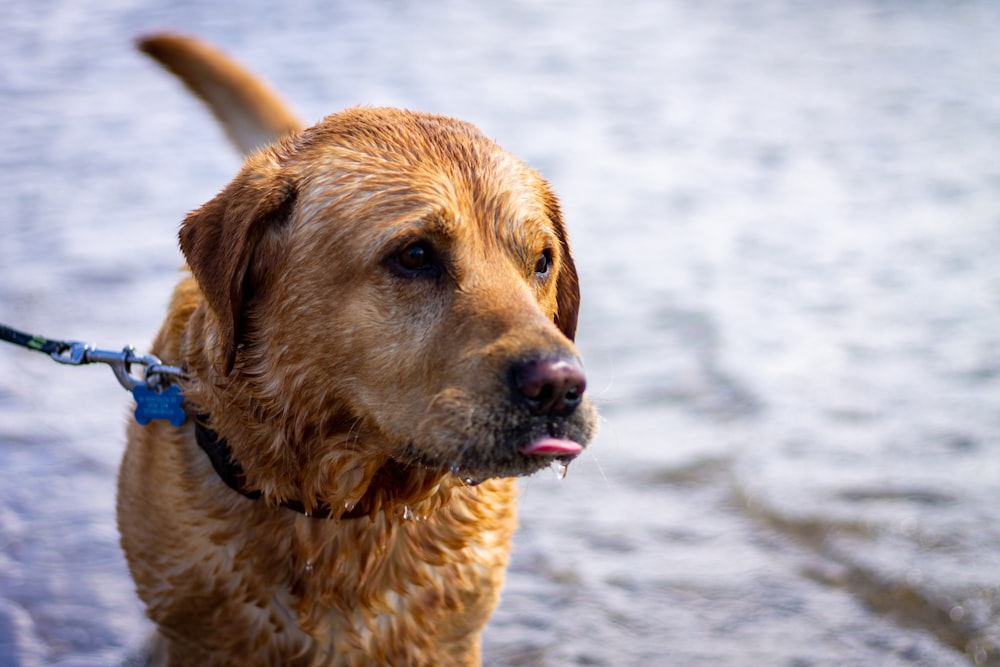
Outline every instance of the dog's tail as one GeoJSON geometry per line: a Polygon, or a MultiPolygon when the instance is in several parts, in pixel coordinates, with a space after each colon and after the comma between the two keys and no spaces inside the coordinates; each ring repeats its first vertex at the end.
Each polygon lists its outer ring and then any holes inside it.
{"type": "Polygon", "coordinates": [[[177,33],[163,32],[145,36],[137,40],[138,48],[157,61],[177,77],[206,104],[221,124],[229,139],[240,152],[245,155],[285,135],[300,131],[305,127],[290,107],[272,87],[221,51],[195,38],[177,33]]]}

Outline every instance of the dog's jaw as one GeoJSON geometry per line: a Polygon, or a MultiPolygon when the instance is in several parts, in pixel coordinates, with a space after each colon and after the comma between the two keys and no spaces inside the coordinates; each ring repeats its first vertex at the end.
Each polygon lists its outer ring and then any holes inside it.
{"type": "MultiPolygon", "coordinates": [[[[511,417],[496,419],[498,413],[483,410],[484,420],[473,424],[469,431],[449,442],[424,442],[408,444],[396,458],[419,467],[448,471],[465,483],[474,485],[488,479],[529,476],[554,464],[567,465],[583,452],[594,431],[592,416],[595,410],[588,400],[579,407],[580,414],[567,421],[530,421],[511,417]],[[509,430],[495,427],[497,423],[506,422],[515,426],[509,430]]],[[[441,414],[438,419],[444,421],[448,418],[441,414]]]]}

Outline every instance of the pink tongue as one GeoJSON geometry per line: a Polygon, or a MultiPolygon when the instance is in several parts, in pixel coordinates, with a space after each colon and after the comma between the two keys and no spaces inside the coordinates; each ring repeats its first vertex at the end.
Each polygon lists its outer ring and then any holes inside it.
{"type": "Polygon", "coordinates": [[[549,455],[556,456],[575,455],[580,453],[584,448],[576,442],[570,440],[558,438],[547,437],[537,440],[523,449],[522,453],[528,455],[549,455]]]}

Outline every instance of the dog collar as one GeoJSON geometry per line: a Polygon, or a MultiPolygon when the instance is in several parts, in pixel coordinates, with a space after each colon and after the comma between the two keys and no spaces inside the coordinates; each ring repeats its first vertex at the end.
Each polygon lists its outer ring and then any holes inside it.
{"type": "MultiPolygon", "coordinates": [[[[246,476],[241,464],[233,458],[231,450],[225,439],[219,437],[217,433],[204,425],[209,415],[199,413],[195,420],[195,434],[197,443],[209,458],[216,473],[225,484],[248,499],[257,500],[263,496],[260,490],[248,490],[245,484],[246,476]]],[[[325,502],[314,505],[312,510],[308,512],[299,500],[284,500],[280,506],[313,518],[328,518],[336,516],[342,519],[352,519],[367,516],[368,512],[359,505],[337,516],[325,502]]]]}

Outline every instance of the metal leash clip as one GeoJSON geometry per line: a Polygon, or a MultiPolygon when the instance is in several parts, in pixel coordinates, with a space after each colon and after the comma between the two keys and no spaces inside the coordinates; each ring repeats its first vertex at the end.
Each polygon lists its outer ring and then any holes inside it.
{"type": "Polygon", "coordinates": [[[184,407],[183,393],[176,380],[185,378],[182,368],[166,365],[153,355],[138,356],[133,346],[127,346],[120,352],[101,350],[79,342],[68,342],[50,353],[50,357],[61,364],[74,365],[101,363],[110,365],[119,383],[132,394],[136,402],[135,417],[138,423],[145,425],[154,420],[167,420],[175,426],[181,426],[187,419],[184,407]],[[145,368],[141,376],[133,374],[132,367],[137,365],[145,368]]]}
{"type": "Polygon", "coordinates": [[[133,346],[127,346],[119,352],[96,349],[87,344],[79,342],[69,342],[67,348],[50,353],[51,358],[60,363],[70,365],[80,365],[94,363],[102,363],[110,365],[120,384],[126,389],[130,391],[141,385],[155,391],[173,383],[172,377],[183,377],[184,373],[180,368],[163,364],[158,358],[152,355],[138,356],[133,346]],[[133,375],[131,370],[134,365],[144,366],[145,370],[141,376],[133,375]]]}
{"type": "Polygon", "coordinates": [[[95,363],[102,363],[110,365],[120,385],[131,392],[136,402],[135,419],[144,426],[153,420],[165,420],[178,427],[184,424],[187,418],[181,381],[187,377],[182,368],[163,364],[157,357],[150,355],[138,356],[133,346],[126,346],[120,353],[97,349],[85,343],[56,340],[26,333],[0,323],[0,340],[45,354],[58,363],[76,366],[95,363]],[[132,373],[132,366],[142,366],[144,370],[140,376],[132,373]]]}

